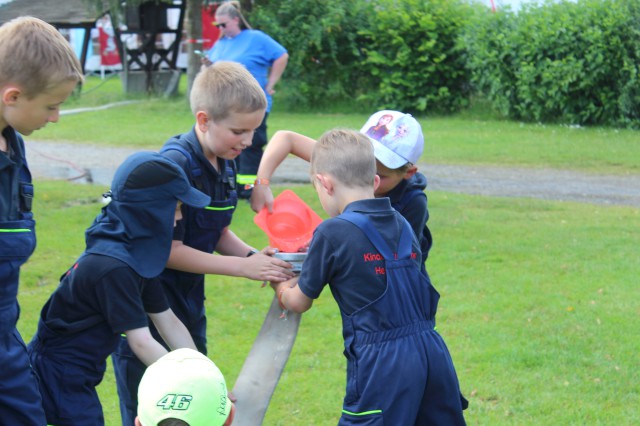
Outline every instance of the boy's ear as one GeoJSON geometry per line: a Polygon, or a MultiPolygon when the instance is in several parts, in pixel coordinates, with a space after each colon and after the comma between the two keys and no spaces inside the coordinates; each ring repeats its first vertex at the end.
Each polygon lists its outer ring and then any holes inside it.
{"type": "Polygon", "coordinates": [[[413,165],[411,165],[406,171],[403,177],[403,179],[408,179],[412,177],[416,174],[418,169],[417,166],[413,165]]]}
{"type": "Polygon", "coordinates": [[[195,117],[196,115],[196,126],[197,124],[199,130],[204,133],[208,130],[208,127],[210,119],[208,115],[205,111],[197,111],[195,117]]]}
{"type": "Polygon", "coordinates": [[[13,86],[7,86],[3,88],[2,95],[2,103],[6,105],[11,105],[15,104],[22,93],[21,89],[17,87],[13,86]]]}
{"type": "Polygon", "coordinates": [[[316,174],[316,179],[321,188],[329,195],[333,195],[334,189],[334,184],[332,179],[331,176],[327,175],[320,174],[316,174]]]}
{"type": "Polygon", "coordinates": [[[379,175],[376,174],[374,179],[374,183],[373,186],[374,192],[378,189],[381,180],[379,175]]]}

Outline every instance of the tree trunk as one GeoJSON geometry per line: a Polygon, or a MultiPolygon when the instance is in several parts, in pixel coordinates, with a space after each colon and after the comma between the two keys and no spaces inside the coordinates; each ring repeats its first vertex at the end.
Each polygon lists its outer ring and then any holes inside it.
{"type": "Polygon", "coordinates": [[[185,24],[187,40],[187,53],[188,57],[187,78],[187,88],[186,95],[188,101],[191,89],[194,80],[201,67],[200,56],[194,53],[195,50],[203,51],[202,42],[202,14],[203,0],[188,0],[186,10],[187,18],[185,24]]]}

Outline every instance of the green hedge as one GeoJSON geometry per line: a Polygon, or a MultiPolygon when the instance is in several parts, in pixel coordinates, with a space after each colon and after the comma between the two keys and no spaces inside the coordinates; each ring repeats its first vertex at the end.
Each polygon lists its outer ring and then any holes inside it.
{"type": "Polygon", "coordinates": [[[278,92],[285,95],[287,104],[291,108],[323,107],[352,98],[354,89],[361,73],[358,37],[361,21],[358,14],[363,0],[320,1],[312,0],[287,0],[272,2],[263,0],[255,2],[250,21],[253,26],[266,32],[288,49],[290,57],[288,66],[282,82],[277,88],[278,92]]]}
{"type": "Polygon", "coordinates": [[[416,113],[453,112],[464,109],[472,95],[487,99],[494,110],[509,118],[535,122],[551,122],[586,125],[611,125],[625,127],[640,127],[640,2],[636,0],[600,0],[552,1],[539,5],[524,6],[517,14],[505,8],[495,13],[484,3],[471,0],[347,0],[336,2],[309,0],[283,0],[276,2],[255,0],[250,20],[254,26],[270,34],[289,50],[290,62],[282,82],[278,87],[278,105],[290,109],[346,109],[361,112],[384,108],[397,109],[416,113]]]}
{"type": "Polygon", "coordinates": [[[319,2],[315,0],[283,0],[278,2],[256,1],[250,18],[253,25],[269,33],[289,50],[290,60],[283,83],[277,90],[285,92],[288,104],[297,107],[316,107],[346,103],[350,108],[369,111],[383,107],[418,112],[435,110],[454,111],[467,104],[468,76],[456,40],[464,23],[465,9],[470,6],[463,0],[434,0],[427,2],[419,0],[345,0],[338,2],[319,2]]]}
{"type": "Polygon", "coordinates": [[[504,115],[513,118],[539,122],[554,122],[585,125],[610,125],[636,127],[640,124],[640,89],[638,77],[640,62],[640,3],[635,0],[585,0],[587,1],[547,3],[539,7],[530,6],[515,14],[510,11],[478,14],[472,25],[467,26],[462,41],[468,52],[467,63],[472,76],[471,80],[474,87],[491,101],[494,107],[504,115]]]}
{"type": "Polygon", "coordinates": [[[469,14],[469,5],[466,1],[450,0],[378,0],[367,15],[367,23],[359,33],[364,37],[362,49],[364,54],[363,65],[370,75],[369,91],[361,96],[365,101],[389,108],[413,112],[440,111],[456,111],[467,104],[469,77],[465,68],[463,51],[456,42],[469,14]]]}

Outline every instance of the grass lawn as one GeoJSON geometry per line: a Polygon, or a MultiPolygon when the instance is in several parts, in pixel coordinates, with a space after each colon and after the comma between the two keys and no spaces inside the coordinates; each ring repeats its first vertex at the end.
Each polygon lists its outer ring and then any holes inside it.
{"type": "MultiPolygon", "coordinates": [[[[466,414],[469,424],[499,425],[580,424],[637,424],[639,420],[640,389],[637,356],[640,346],[637,334],[640,265],[637,248],[640,237],[640,209],[520,199],[468,196],[438,192],[430,192],[431,224],[436,244],[427,263],[433,282],[442,295],[438,317],[438,328],[450,347],[463,389],[471,404],[466,414]]],[[[274,396],[264,424],[273,425],[329,425],[337,423],[344,389],[344,369],[339,312],[328,291],[303,318],[294,350],[274,396]]],[[[104,188],[60,182],[37,182],[38,249],[23,270],[20,298],[23,313],[18,325],[27,341],[35,330],[39,310],[55,287],[59,277],[83,250],[83,232],[102,206],[97,201],[104,188]]],[[[246,279],[209,276],[207,288],[208,335],[210,355],[218,364],[232,386],[262,322],[273,293],[246,279]]],[[[240,204],[232,226],[242,238],[259,247],[266,245],[266,238],[252,222],[253,213],[245,202],[240,204]]],[[[119,422],[115,384],[110,370],[100,392],[109,425],[119,422]]],[[[292,188],[316,210],[321,209],[309,185],[292,188]]]]}
{"type": "MultiPolygon", "coordinates": [[[[423,127],[426,143],[422,158],[423,162],[439,164],[480,164],[580,170],[593,173],[610,173],[615,174],[640,173],[640,151],[638,131],[600,128],[585,128],[512,122],[499,119],[486,112],[482,104],[473,109],[451,117],[417,117],[423,127]]],[[[30,138],[36,140],[60,140],[101,145],[137,147],[155,150],[170,136],[188,131],[195,121],[183,95],[177,98],[148,100],[137,98],[139,103],[93,112],[63,116],[59,122],[33,134],[30,138]]],[[[276,94],[275,103],[276,108],[269,116],[269,135],[280,129],[294,130],[317,138],[326,130],[336,127],[360,128],[366,121],[368,115],[358,114],[303,113],[279,111],[276,94]]],[[[85,85],[83,95],[64,104],[62,110],[93,106],[124,100],[120,82],[116,77],[103,82],[93,76],[85,85]]]]}
{"type": "MultiPolygon", "coordinates": [[[[471,403],[466,415],[469,425],[527,425],[604,424],[627,425],[640,424],[640,377],[638,361],[640,346],[637,329],[640,318],[638,277],[640,273],[640,209],[531,199],[470,196],[430,190],[430,226],[436,241],[426,266],[441,296],[437,325],[452,353],[463,391],[471,403]]],[[[421,117],[427,139],[424,160],[432,163],[494,164],[575,169],[596,173],[640,173],[639,132],[561,127],[513,123],[466,113],[455,117],[421,117]]],[[[345,378],[339,310],[327,290],[303,317],[295,347],[268,410],[264,425],[335,425],[340,414],[345,378]]],[[[22,308],[19,328],[27,342],[35,332],[39,310],[55,288],[59,277],[84,249],[84,231],[102,207],[99,198],[106,188],[65,182],[40,181],[36,183],[35,211],[38,222],[38,248],[23,269],[19,298],[22,308]]],[[[168,136],[187,130],[192,124],[188,109],[182,101],[155,100],[131,106],[62,117],[60,122],[34,134],[31,138],[158,148],[168,136]]],[[[232,387],[268,308],[273,292],[247,279],[207,276],[207,299],[209,351],[232,387]]],[[[285,127],[316,136],[334,126],[360,127],[366,116],[337,114],[297,114],[275,111],[270,118],[270,131],[285,127]]],[[[247,203],[240,203],[231,226],[242,239],[259,248],[267,244],[266,236],[253,224],[253,213],[247,203]]],[[[119,410],[111,369],[99,389],[108,425],[119,425],[119,410]]],[[[318,212],[322,212],[310,184],[291,188],[318,212]]],[[[68,104],[73,109],[95,101],[85,99],[68,104]]],[[[115,94],[108,101],[121,100],[115,94]]]]}

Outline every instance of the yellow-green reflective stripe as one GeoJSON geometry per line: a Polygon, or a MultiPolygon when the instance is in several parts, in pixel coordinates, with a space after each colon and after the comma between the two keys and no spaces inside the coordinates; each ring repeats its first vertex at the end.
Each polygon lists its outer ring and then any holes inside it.
{"type": "Polygon", "coordinates": [[[257,179],[257,175],[242,175],[238,174],[236,179],[238,183],[243,184],[253,184],[256,179],[257,179]]]}
{"type": "Polygon", "coordinates": [[[0,232],[10,233],[27,232],[31,232],[31,230],[27,228],[21,228],[23,229],[17,228],[19,229],[0,229],[0,232]]]}
{"type": "Polygon", "coordinates": [[[374,410],[358,413],[351,412],[343,409],[342,411],[343,413],[355,416],[363,416],[367,415],[378,414],[382,413],[382,410],[374,410]]]}
{"type": "Polygon", "coordinates": [[[209,206],[205,207],[206,210],[223,211],[228,210],[232,210],[236,207],[232,206],[222,207],[214,207],[209,206]]]}

